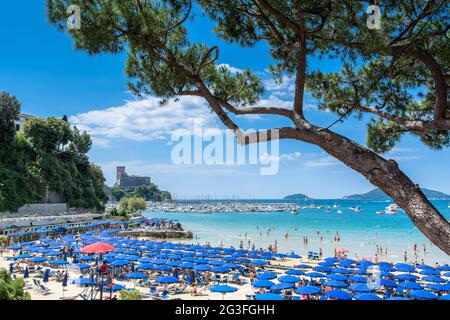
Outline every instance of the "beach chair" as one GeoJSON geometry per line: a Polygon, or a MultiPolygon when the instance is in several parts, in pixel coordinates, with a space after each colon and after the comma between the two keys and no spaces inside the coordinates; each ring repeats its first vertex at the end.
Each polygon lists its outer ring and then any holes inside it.
{"type": "Polygon", "coordinates": [[[42,284],[37,285],[39,286],[39,291],[45,295],[51,294],[51,290],[49,288],[42,284]]]}
{"type": "Polygon", "coordinates": [[[243,284],[243,280],[241,279],[239,274],[233,274],[232,276],[232,280],[231,278],[230,283],[239,284],[239,285],[243,284]]]}
{"type": "Polygon", "coordinates": [[[31,281],[27,280],[25,280],[26,289],[27,289],[29,290],[34,288],[35,287],[33,283],[31,281]]]}

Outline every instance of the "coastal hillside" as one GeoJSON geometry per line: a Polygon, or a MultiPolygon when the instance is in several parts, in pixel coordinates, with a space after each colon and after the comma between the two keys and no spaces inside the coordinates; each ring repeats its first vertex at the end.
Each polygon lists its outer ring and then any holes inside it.
{"type": "Polygon", "coordinates": [[[311,198],[304,194],[298,193],[299,194],[295,194],[289,195],[285,197],[284,196],[284,200],[306,200],[311,199],[311,198]]]}
{"type": "Polygon", "coordinates": [[[72,208],[84,208],[102,210],[107,199],[102,187],[105,181],[101,168],[90,162],[87,155],[91,147],[92,143],[90,136],[85,132],[81,132],[75,127],[71,127],[66,118],[60,119],[52,117],[45,119],[30,116],[22,127],[15,122],[19,120],[20,112],[20,102],[14,97],[5,92],[0,92],[0,212],[5,211],[17,212],[19,208],[26,204],[35,203],[46,203],[51,200],[48,196],[54,194],[72,208]]]}
{"type": "Polygon", "coordinates": [[[109,189],[111,193],[113,198],[118,201],[125,197],[136,197],[143,198],[147,201],[158,201],[156,202],[167,200],[171,200],[172,198],[170,192],[160,190],[158,186],[152,183],[149,185],[145,185],[136,187],[126,191],[122,188],[118,186],[115,186],[109,189]]]}
{"type": "MultiPolygon", "coordinates": [[[[374,200],[378,201],[391,200],[391,198],[382,191],[381,190],[377,188],[370,191],[364,194],[355,194],[342,197],[345,199],[354,200],[374,200]]],[[[446,194],[442,192],[422,188],[422,190],[428,199],[450,199],[450,195],[446,194]]]]}

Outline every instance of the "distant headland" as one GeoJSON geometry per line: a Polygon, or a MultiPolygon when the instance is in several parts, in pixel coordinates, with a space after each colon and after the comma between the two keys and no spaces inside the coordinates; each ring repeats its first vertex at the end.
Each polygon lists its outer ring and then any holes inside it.
{"type": "MultiPolygon", "coordinates": [[[[391,200],[391,198],[382,191],[377,188],[363,194],[358,194],[346,195],[341,199],[354,200],[363,200],[378,201],[382,201],[391,200]]],[[[430,199],[441,200],[450,200],[450,195],[442,192],[428,189],[422,187],[422,190],[426,197],[430,199]]],[[[309,200],[313,200],[313,198],[301,193],[289,195],[282,198],[285,200],[302,200],[300,201],[309,200]]]]}
{"type": "Polygon", "coordinates": [[[284,200],[307,200],[311,199],[311,198],[304,194],[298,193],[299,194],[295,194],[289,195],[285,197],[284,196],[284,200]]]}
{"type": "MultiPolygon", "coordinates": [[[[376,200],[380,201],[387,200],[391,200],[391,198],[382,191],[377,188],[363,194],[358,194],[348,195],[343,197],[344,199],[355,200],[376,200]]],[[[439,191],[430,190],[428,189],[422,188],[422,190],[426,197],[430,199],[441,199],[443,200],[450,199],[450,195],[444,193],[439,191]]]]}

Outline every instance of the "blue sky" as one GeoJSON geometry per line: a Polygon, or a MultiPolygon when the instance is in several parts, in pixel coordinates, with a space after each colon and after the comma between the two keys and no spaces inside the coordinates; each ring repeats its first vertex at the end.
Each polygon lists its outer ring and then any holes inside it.
{"type": "MultiPolygon", "coordinates": [[[[296,141],[281,141],[280,146],[280,168],[278,174],[269,176],[260,175],[258,165],[209,165],[179,166],[172,163],[170,155],[174,144],[170,142],[170,134],[175,128],[189,128],[188,117],[201,117],[208,128],[221,128],[220,124],[201,101],[194,99],[186,99],[177,104],[172,103],[161,109],[153,96],[138,100],[126,91],[127,78],[124,72],[125,55],[101,55],[92,57],[81,51],[75,51],[70,37],[47,23],[43,1],[33,0],[25,4],[14,1],[0,1],[0,35],[3,45],[0,54],[0,90],[5,90],[16,96],[22,103],[22,112],[44,117],[68,115],[72,123],[90,132],[95,142],[89,156],[92,161],[102,166],[109,185],[114,182],[115,166],[126,165],[130,174],[148,175],[162,188],[170,191],[178,197],[198,197],[208,194],[212,197],[269,198],[278,198],[288,194],[300,192],[318,198],[335,198],[351,193],[369,191],[372,187],[362,176],[327,156],[319,148],[296,141]]],[[[211,30],[213,25],[207,18],[199,17],[190,28],[191,40],[220,45],[220,63],[239,69],[249,68],[260,74],[268,90],[259,105],[273,105],[288,106],[290,102],[292,81],[288,80],[278,86],[271,81],[265,70],[270,63],[265,45],[245,49],[219,41],[211,30]]],[[[429,150],[413,137],[405,137],[397,147],[388,157],[396,159],[402,168],[414,181],[422,186],[450,193],[449,149],[437,152],[429,150]]],[[[365,122],[353,120],[335,126],[334,130],[364,144],[366,137],[365,122]]],[[[313,123],[326,126],[337,118],[333,114],[315,111],[313,99],[308,98],[307,116],[313,123]]],[[[245,118],[238,121],[245,128],[275,127],[285,123],[278,118],[271,117],[263,119],[245,118]]],[[[310,67],[333,71],[337,66],[331,61],[310,60],[310,67]]]]}

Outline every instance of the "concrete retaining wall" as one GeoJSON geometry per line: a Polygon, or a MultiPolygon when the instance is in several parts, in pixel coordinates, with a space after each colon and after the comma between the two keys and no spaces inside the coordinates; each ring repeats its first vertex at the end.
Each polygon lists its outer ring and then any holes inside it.
{"type": "Polygon", "coordinates": [[[28,204],[23,206],[19,208],[18,212],[0,212],[0,217],[11,218],[19,217],[36,216],[48,216],[63,215],[68,213],[68,207],[66,203],[56,203],[42,204],[36,203],[38,204],[28,204]]]}

